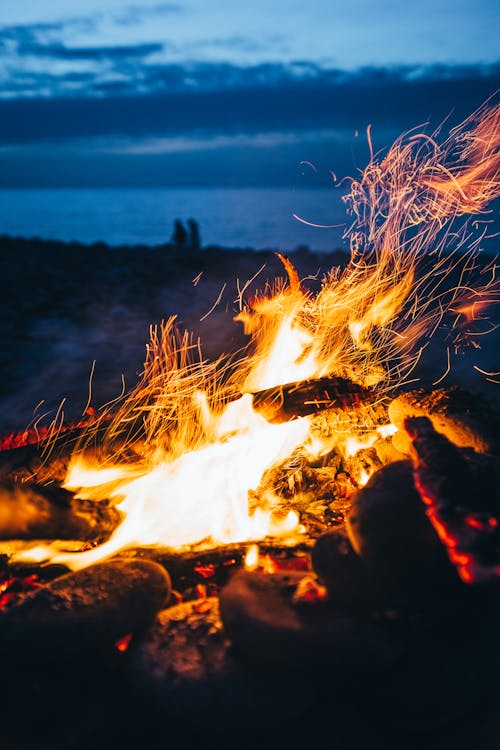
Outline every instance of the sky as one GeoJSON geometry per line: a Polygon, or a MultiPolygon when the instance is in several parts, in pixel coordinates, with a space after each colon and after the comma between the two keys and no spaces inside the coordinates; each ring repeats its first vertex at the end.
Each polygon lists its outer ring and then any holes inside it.
{"type": "Polygon", "coordinates": [[[95,0],[17,0],[0,8],[0,186],[281,185],[320,185],[331,172],[350,173],[367,159],[365,130],[370,123],[376,148],[388,145],[401,131],[426,124],[430,131],[446,118],[447,128],[471,112],[498,89],[500,78],[500,4],[495,0],[417,0],[411,4],[395,0],[301,0],[187,0],[178,2],[95,0]],[[315,168],[304,169],[304,161],[315,168]]]}

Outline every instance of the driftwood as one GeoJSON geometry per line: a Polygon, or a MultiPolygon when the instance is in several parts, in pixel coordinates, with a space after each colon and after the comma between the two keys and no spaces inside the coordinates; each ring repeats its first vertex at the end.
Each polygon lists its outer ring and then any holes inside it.
{"type": "Polygon", "coordinates": [[[354,410],[365,404],[372,403],[376,397],[374,391],[341,377],[325,377],[278,386],[253,393],[253,407],[270,422],[277,423],[289,421],[298,417],[310,415],[324,410],[354,410]]]}

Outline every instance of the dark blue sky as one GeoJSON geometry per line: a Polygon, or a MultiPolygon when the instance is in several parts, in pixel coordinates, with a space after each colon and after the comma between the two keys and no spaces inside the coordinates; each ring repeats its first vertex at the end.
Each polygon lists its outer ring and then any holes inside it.
{"type": "Polygon", "coordinates": [[[89,185],[196,185],[322,184],[331,169],[343,174],[364,163],[367,151],[363,133],[370,122],[376,146],[384,146],[402,131],[430,120],[432,129],[449,114],[451,124],[469,113],[497,89],[500,79],[498,30],[500,14],[497,1],[428,0],[407,4],[397,0],[342,0],[300,0],[254,0],[250,3],[231,0],[126,3],[115,0],[53,0],[49,3],[21,0],[2,8],[0,32],[0,186],[89,185]],[[312,161],[318,169],[301,176],[300,160],[312,161]]]}

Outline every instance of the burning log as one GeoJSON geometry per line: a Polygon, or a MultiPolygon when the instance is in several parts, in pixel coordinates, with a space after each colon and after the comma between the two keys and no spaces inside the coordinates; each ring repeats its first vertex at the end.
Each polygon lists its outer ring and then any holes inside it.
{"type": "Polygon", "coordinates": [[[33,444],[0,451],[0,480],[5,479],[20,482],[36,482],[41,484],[55,481],[60,482],[64,481],[74,444],[69,442],[65,445],[58,445],[51,453],[49,458],[43,456],[43,447],[39,444],[33,444]]]}
{"type": "Polygon", "coordinates": [[[482,461],[476,469],[476,473],[489,469],[483,480],[483,490],[489,482],[491,493],[478,494],[478,488],[469,458],[443,435],[435,431],[429,419],[422,417],[405,419],[405,428],[412,443],[415,482],[418,492],[426,507],[426,513],[439,538],[446,548],[450,560],[456,567],[462,581],[469,583],[496,581],[500,580],[500,475],[498,462],[494,473],[490,462],[482,461]]]}
{"type": "Polygon", "coordinates": [[[500,418],[489,405],[476,395],[472,395],[461,389],[454,387],[436,389],[430,392],[423,389],[418,389],[400,395],[390,403],[388,411],[390,420],[401,431],[393,437],[395,447],[402,452],[408,454],[410,450],[410,440],[404,429],[405,419],[409,417],[429,417],[434,429],[446,436],[451,442],[460,447],[469,447],[480,453],[498,455],[500,450],[500,418]]]}
{"type": "Polygon", "coordinates": [[[4,662],[13,659],[17,662],[63,664],[64,660],[102,654],[112,649],[119,639],[143,629],[150,624],[157,612],[167,601],[170,590],[169,576],[161,566],[149,561],[116,561],[98,564],[64,576],[28,594],[17,604],[12,605],[0,614],[0,651],[4,662]]]}
{"type": "Polygon", "coordinates": [[[321,587],[314,596],[314,585],[303,595],[304,582],[309,584],[311,577],[303,574],[282,573],[264,574],[241,571],[234,575],[227,586],[219,593],[222,619],[238,655],[247,662],[301,671],[329,669],[333,666],[352,670],[386,666],[397,657],[399,650],[397,639],[385,629],[385,625],[354,618],[335,606],[335,601],[325,600],[321,587]]]}
{"type": "Polygon", "coordinates": [[[119,523],[121,518],[120,512],[107,501],[93,501],[75,498],[71,493],[55,485],[39,485],[9,481],[2,481],[0,485],[0,540],[23,539],[68,539],[104,542],[119,523]]]}
{"type": "Polygon", "coordinates": [[[320,411],[333,410],[352,411],[364,404],[373,403],[376,397],[374,391],[345,378],[331,376],[282,385],[253,393],[253,403],[254,409],[263,415],[269,422],[280,423],[289,421],[298,417],[314,414],[320,411]]]}

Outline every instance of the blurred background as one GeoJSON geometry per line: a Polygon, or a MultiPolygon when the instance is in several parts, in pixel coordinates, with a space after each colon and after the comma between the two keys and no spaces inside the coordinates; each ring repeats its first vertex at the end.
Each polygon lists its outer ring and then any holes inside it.
{"type": "Polygon", "coordinates": [[[0,24],[0,233],[122,243],[164,241],[174,219],[196,216],[206,242],[241,246],[290,248],[305,243],[316,249],[330,249],[342,242],[339,228],[311,228],[293,218],[293,213],[312,223],[331,226],[346,221],[338,191],[333,190],[334,179],[353,174],[367,162],[366,128],[370,124],[375,149],[387,145],[404,130],[425,126],[430,133],[446,118],[446,128],[463,119],[498,88],[500,5],[494,0],[417,0],[411,4],[392,0],[315,0],[309,3],[298,0],[182,0],[176,2],[101,0],[20,1],[2,4],[0,24]]]}
{"type": "MultiPolygon", "coordinates": [[[[327,270],[347,244],[343,235],[347,221],[342,200],[344,175],[356,175],[368,162],[367,126],[377,151],[411,128],[432,133],[441,126],[443,135],[497,91],[500,82],[499,45],[500,5],[494,0],[417,0],[411,4],[395,0],[251,0],[182,0],[175,2],[104,0],[15,0],[0,9],[0,237],[3,289],[0,299],[0,433],[21,427],[65,398],[67,414],[79,414],[87,401],[91,370],[95,401],[110,399],[135,380],[141,365],[150,324],[177,313],[179,322],[202,336],[210,356],[240,344],[241,334],[231,322],[237,302],[236,278],[244,282],[262,268],[256,284],[280,271],[270,251],[290,252],[300,246],[297,263],[301,276],[327,270]],[[189,218],[196,220],[196,236],[183,243],[176,220],[186,229],[189,218]],[[214,246],[210,253],[184,253],[193,246],[214,246]],[[229,257],[215,248],[248,248],[229,257]]],[[[497,366],[479,352],[473,363],[490,370],[497,366]]]]}

